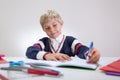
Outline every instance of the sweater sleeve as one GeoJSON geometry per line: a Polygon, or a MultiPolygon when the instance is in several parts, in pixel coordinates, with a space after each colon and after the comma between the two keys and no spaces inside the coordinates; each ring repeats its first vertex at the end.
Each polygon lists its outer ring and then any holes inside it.
{"type": "Polygon", "coordinates": [[[44,50],[44,43],[43,45],[42,41],[38,41],[38,42],[34,44],[34,45],[27,48],[26,55],[28,58],[35,59],[43,59],[43,57],[46,52],[44,50]]]}
{"type": "MultiPolygon", "coordinates": [[[[88,50],[88,47],[83,45],[82,44],[79,48],[78,46],[77,53],[76,52],[77,56],[83,59],[85,59],[85,54],[88,50]]],[[[77,43],[77,45],[78,45],[78,44],[77,43]]]]}
{"type": "Polygon", "coordinates": [[[85,59],[85,52],[88,51],[88,47],[80,43],[80,40],[79,42],[76,38],[73,42],[71,47],[74,54],[78,56],[80,58],[85,59]]]}

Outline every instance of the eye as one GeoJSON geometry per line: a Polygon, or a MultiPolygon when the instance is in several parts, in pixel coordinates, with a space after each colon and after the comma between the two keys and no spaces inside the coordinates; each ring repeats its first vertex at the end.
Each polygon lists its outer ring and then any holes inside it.
{"type": "Polygon", "coordinates": [[[43,28],[46,30],[47,30],[51,29],[48,27],[43,28]]]}
{"type": "Polygon", "coordinates": [[[57,25],[58,24],[53,24],[53,27],[56,27],[57,25]]]}

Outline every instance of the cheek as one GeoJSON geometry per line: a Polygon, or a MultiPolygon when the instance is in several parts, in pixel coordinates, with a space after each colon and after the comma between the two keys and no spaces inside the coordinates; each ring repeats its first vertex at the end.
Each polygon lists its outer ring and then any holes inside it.
{"type": "Polygon", "coordinates": [[[49,32],[45,30],[43,31],[47,34],[49,34],[49,32]]]}
{"type": "Polygon", "coordinates": [[[61,27],[56,30],[61,31],[61,27]]]}
{"type": "Polygon", "coordinates": [[[46,31],[46,34],[50,34],[50,32],[46,31]]]}

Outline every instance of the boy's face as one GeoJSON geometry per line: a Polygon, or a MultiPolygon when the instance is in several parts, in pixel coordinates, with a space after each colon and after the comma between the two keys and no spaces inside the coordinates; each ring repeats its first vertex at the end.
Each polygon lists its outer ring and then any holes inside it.
{"type": "Polygon", "coordinates": [[[61,29],[63,24],[63,21],[60,21],[59,19],[59,21],[55,19],[52,19],[50,20],[46,23],[44,24],[43,29],[45,33],[46,31],[46,33],[50,38],[54,38],[54,39],[58,37],[61,33],[61,29]]]}

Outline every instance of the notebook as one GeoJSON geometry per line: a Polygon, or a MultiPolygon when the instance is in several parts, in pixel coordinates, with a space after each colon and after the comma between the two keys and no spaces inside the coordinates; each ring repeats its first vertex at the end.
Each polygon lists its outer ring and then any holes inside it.
{"type": "Polygon", "coordinates": [[[107,65],[101,67],[100,70],[104,71],[105,73],[105,74],[109,75],[120,76],[120,59],[117,60],[107,65]]]}
{"type": "Polygon", "coordinates": [[[117,60],[111,63],[100,68],[100,70],[113,72],[120,72],[120,59],[117,60]]]}
{"type": "Polygon", "coordinates": [[[78,68],[91,69],[95,70],[98,66],[97,64],[91,63],[86,63],[88,62],[84,59],[81,59],[77,57],[71,57],[72,60],[63,62],[59,61],[55,61],[45,60],[28,60],[30,61],[25,63],[30,64],[37,64],[39,66],[48,66],[55,67],[59,67],[72,68],[72,67],[75,68],[75,67],[78,68]]]}

